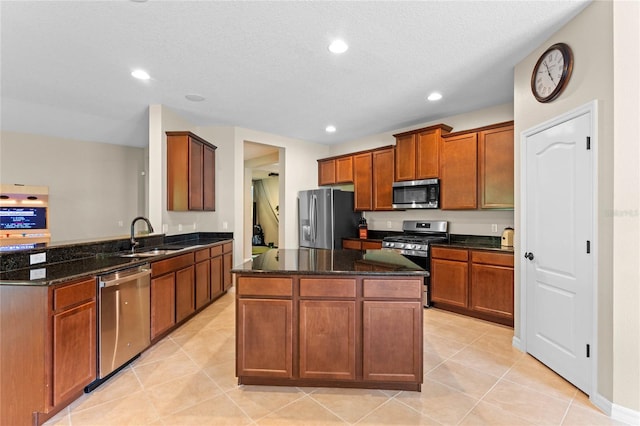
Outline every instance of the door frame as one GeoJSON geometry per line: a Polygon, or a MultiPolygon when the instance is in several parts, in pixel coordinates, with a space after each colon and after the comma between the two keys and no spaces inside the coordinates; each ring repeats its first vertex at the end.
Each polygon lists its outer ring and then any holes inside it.
{"type": "MultiPolygon", "coordinates": [[[[520,222],[523,228],[527,221],[527,208],[526,187],[527,166],[526,159],[527,151],[525,145],[528,137],[540,132],[590,112],[591,116],[590,128],[591,132],[592,170],[592,186],[593,192],[591,209],[593,216],[591,249],[592,255],[592,311],[591,332],[592,336],[590,356],[592,360],[590,389],[588,391],[590,400],[597,399],[598,355],[598,277],[599,244],[598,233],[598,143],[598,101],[595,100],[520,132],[520,222]]],[[[520,311],[518,316],[520,321],[519,334],[519,341],[514,338],[514,346],[527,353],[527,292],[526,261],[522,255],[522,249],[527,247],[527,233],[522,229],[519,233],[521,237],[519,254],[520,284],[520,311]]]]}

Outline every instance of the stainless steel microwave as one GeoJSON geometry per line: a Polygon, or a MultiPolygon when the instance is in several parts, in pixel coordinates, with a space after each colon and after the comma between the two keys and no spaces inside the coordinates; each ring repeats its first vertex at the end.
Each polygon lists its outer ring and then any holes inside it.
{"type": "Polygon", "coordinates": [[[395,209],[439,209],[439,195],[440,191],[438,178],[419,180],[410,181],[394,182],[392,188],[392,207],[395,209]]]}

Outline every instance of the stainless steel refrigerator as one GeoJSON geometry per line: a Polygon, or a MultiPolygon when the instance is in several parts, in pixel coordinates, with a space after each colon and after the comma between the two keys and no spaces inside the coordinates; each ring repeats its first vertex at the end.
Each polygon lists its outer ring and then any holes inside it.
{"type": "Polygon", "coordinates": [[[361,214],[354,212],[354,193],[330,188],[324,188],[315,190],[300,191],[298,195],[299,230],[299,247],[334,249],[342,249],[342,239],[346,237],[358,237],[358,224],[361,214]]]}

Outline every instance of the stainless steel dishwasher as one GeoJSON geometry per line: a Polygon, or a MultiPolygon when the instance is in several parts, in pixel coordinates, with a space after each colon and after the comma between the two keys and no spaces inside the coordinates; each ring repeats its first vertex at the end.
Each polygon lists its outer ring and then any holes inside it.
{"type": "Polygon", "coordinates": [[[151,270],[148,263],[138,267],[123,270],[99,277],[98,281],[99,287],[99,329],[98,344],[99,348],[98,381],[100,381],[136,357],[150,345],[150,280],[151,270]]]}

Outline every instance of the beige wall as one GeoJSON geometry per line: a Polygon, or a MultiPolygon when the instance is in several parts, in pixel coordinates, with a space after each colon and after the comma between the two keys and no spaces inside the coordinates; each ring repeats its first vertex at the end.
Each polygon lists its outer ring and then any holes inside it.
{"type": "Polygon", "coordinates": [[[49,209],[49,225],[52,243],[128,235],[131,221],[136,216],[145,214],[146,193],[145,189],[146,181],[146,161],[144,149],[124,146],[2,131],[0,143],[0,182],[5,183],[16,183],[48,186],[50,194],[49,209]]]}
{"type": "Polygon", "coordinates": [[[613,402],[636,411],[636,423],[640,423],[640,351],[640,258],[640,146],[640,43],[640,2],[616,2],[613,7],[614,65],[614,163],[613,219],[614,223],[613,275],[613,402]]]}
{"type": "MultiPolygon", "coordinates": [[[[640,255],[637,242],[628,246],[621,236],[627,218],[614,217],[619,204],[621,208],[635,210],[636,216],[632,219],[637,229],[638,193],[637,177],[638,161],[637,138],[614,137],[614,47],[613,8],[636,8],[634,22],[629,24],[635,38],[635,51],[624,51],[637,61],[638,49],[637,5],[630,2],[598,2],[591,4],[575,18],[516,65],[514,84],[514,112],[517,143],[515,152],[516,170],[516,189],[520,186],[520,135],[522,131],[594,100],[598,101],[597,140],[597,178],[595,224],[597,232],[597,313],[597,385],[595,398],[603,397],[614,404],[636,411],[640,409],[638,370],[638,351],[640,331],[637,312],[639,274],[637,266],[640,255]],[[541,104],[534,99],[530,90],[531,72],[539,56],[551,45],[558,42],[565,42],[571,46],[575,59],[572,77],[563,94],[551,103],[541,104]],[[614,263],[614,252],[630,250],[629,257],[625,256],[614,263]],[[622,162],[614,169],[614,153],[622,162]],[[636,304],[633,310],[625,300],[630,298],[636,304]],[[624,266],[630,258],[636,267],[624,266]],[[632,152],[632,161],[624,158],[632,152]],[[635,184],[625,181],[629,176],[635,184]],[[637,380],[629,380],[631,373],[637,380]]],[[[517,193],[515,214],[516,230],[520,225],[520,211],[521,197],[517,193]]],[[[516,262],[516,299],[519,303],[520,265],[516,262]]],[[[516,258],[520,258],[523,250],[516,233],[516,258]]],[[[616,95],[627,96],[629,88],[622,88],[616,95]]],[[[523,333],[517,318],[516,334],[521,337],[523,333]]],[[[637,125],[638,117],[636,108],[636,115],[632,121],[637,125]]],[[[516,303],[516,318],[521,309],[516,303]]],[[[633,71],[637,82],[637,66],[633,71]]],[[[625,17],[627,10],[619,15],[625,17]]]]}

